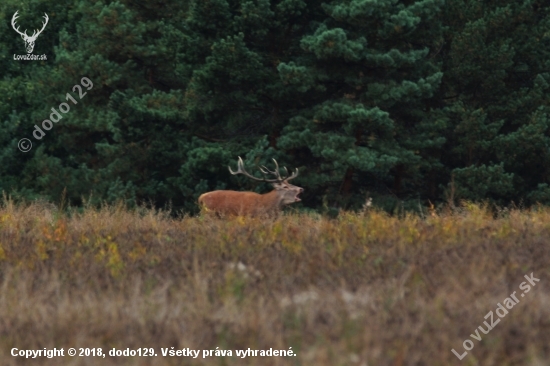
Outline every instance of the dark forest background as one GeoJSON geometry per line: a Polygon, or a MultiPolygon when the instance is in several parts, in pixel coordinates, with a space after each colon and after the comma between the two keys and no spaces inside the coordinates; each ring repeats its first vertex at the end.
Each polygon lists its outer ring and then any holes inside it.
{"type": "Polygon", "coordinates": [[[209,190],[224,189],[267,191],[269,186],[230,175],[227,168],[241,155],[250,171],[274,158],[290,169],[300,168],[300,177],[292,182],[306,189],[299,207],[322,210],[360,208],[370,196],[375,205],[390,210],[469,200],[501,205],[550,204],[550,90],[550,3],[546,1],[490,0],[339,0],[322,2],[310,0],[88,1],[3,0],[0,9],[0,190],[18,199],[66,200],[73,204],[125,201],[130,206],[146,202],[195,213],[197,196],[209,190]],[[19,11],[18,25],[30,35],[48,14],[49,23],[37,40],[33,54],[47,54],[47,61],[15,61],[14,55],[26,54],[21,37],[10,27],[14,11],[19,11]],[[65,100],[68,92],[78,103],[38,141],[31,134],[65,100]],[[86,76],[94,85],[81,100],[73,89],[86,76]],[[23,154],[16,145],[21,138],[30,138],[34,147],[23,154]]]}

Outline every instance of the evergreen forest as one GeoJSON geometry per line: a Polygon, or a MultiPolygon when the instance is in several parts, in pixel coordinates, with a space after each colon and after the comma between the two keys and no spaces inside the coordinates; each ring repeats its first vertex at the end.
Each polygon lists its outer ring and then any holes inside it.
{"type": "Polygon", "coordinates": [[[370,197],[374,205],[387,210],[420,208],[463,201],[484,202],[497,206],[550,204],[550,2],[541,0],[211,0],[29,1],[3,0],[0,9],[0,190],[17,200],[65,201],[75,205],[123,202],[130,207],[144,202],[196,214],[198,195],[218,189],[267,192],[269,185],[229,174],[228,165],[235,168],[240,155],[249,171],[261,176],[256,166],[272,166],[272,159],[301,174],[293,183],[305,188],[298,210],[359,210],[370,197]],[[32,54],[47,58],[27,61],[18,57],[29,54],[16,28],[30,36],[48,22],[35,41],[32,54]],[[33,144],[29,152],[20,151],[23,137],[33,144]]]}

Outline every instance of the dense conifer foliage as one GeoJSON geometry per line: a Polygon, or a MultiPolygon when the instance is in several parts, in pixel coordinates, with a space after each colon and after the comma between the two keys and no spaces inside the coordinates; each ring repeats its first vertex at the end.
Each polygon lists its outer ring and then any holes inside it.
{"type": "Polygon", "coordinates": [[[550,137],[548,120],[550,69],[550,4],[544,1],[390,0],[338,0],[322,2],[310,0],[106,1],[3,1],[0,6],[3,29],[0,35],[0,189],[16,197],[31,199],[42,197],[56,201],[65,195],[73,204],[121,201],[132,205],[145,200],[195,213],[197,196],[212,189],[264,190],[268,187],[229,175],[226,167],[242,155],[248,166],[263,165],[275,158],[283,165],[300,168],[299,185],[305,188],[302,206],[315,209],[360,208],[368,195],[382,208],[413,207],[451,200],[488,200],[497,204],[550,202],[550,137]],[[50,20],[36,40],[34,55],[47,55],[47,61],[16,60],[14,56],[26,54],[22,38],[12,29],[11,20],[17,10],[20,31],[39,29],[45,12],[50,20]],[[38,140],[32,134],[65,101],[71,108],[38,140]],[[94,82],[81,98],[75,85],[82,85],[83,76],[94,82]],[[26,154],[17,148],[21,138],[28,138],[34,146],[26,154]],[[77,103],[66,101],[68,92],[77,103]]]}

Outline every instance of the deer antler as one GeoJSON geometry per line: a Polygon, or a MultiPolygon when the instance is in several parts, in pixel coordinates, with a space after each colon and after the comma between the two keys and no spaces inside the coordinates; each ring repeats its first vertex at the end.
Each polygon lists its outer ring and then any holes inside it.
{"type": "MultiPolygon", "coordinates": [[[[273,179],[266,179],[265,177],[262,179],[255,177],[249,173],[244,169],[244,164],[241,157],[239,157],[238,164],[238,168],[236,172],[232,171],[231,167],[228,167],[231,174],[235,175],[238,174],[242,174],[252,179],[259,181],[271,183],[280,183],[286,180],[295,179],[298,175],[298,169],[289,177],[281,178],[279,171],[279,167],[277,162],[274,158],[273,160],[276,166],[276,170],[272,171],[265,167],[266,166],[259,167],[260,171],[265,175],[273,175],[277,178],[273,179]]],[[[284,168],[288,177],[288,171],[286,167],[284,168]]]]}
{"type": "Polygon", "coordinates": [[[263,166],[259,167],[260,171],[264,174],[269,174],[274,175],[281,181],[284,179],[280,177],[279,168],[277,161],[275,159],[271,159],[274,161],[276,168],[276,170],[274,171],[269,170],[267,167],[263,166]]]}
{"type": "Polygon", "coordinates": [[[294,172],[289,176],[288,175],[288,171],[285,166],[284,168],[285,169],[287,176],[288,177],[283,180],[288,181],[289,181],[297,177],[298,177],[299,171],[297,167],[294,172]]]}
{"type": "Polygon", "coordinates": [[[263,166],[259,169],[265,174],[272,174],[277,176],[280,180],[281,181],[287,181],[296,178],[298,175],[298,168],[296,168],[295,173],[294,171],[290,177],[288,171],[288,170],[286,166],[282,168],[286,171],[286,177],[282,178],[281,177],[279,171],[279,167],[277,162],[275,159],[271,159],[275,162],[276,170],[274,171],[270,171],[267,167],[263,166]]]}
{"type": "Polygon", "coordinates": [[[25,29],[25,32],[23,33],[19,31],[19,27],[18,25],[16,29],[16,20],[18,17],[18,11],[16,11],[13,16],[12,19],[11,23],[12,27],[16,32],[22,36],[28,37],[25,29]]]}
{"type": "Polygon", "coordinates": [[[36,30],[34,31],[32,36],[30,38],[34,39],[38,37],[38,35],[40,35],[45,28],[48,22],[49,18],[45,12],[44,19],[45,17],[45,22],[43,22],[42,30],[41,28],[40,31],[36,30]]]}
{"type": "Polygon", "coordinates": [[[14,30],[19,34],[26,39],[33,40],[37,38],[42,32],[45,28],[48,23],[49,19],[49,18],[45,12],[44,18],[45,20],[42,27],[40,30],[34,30],[33,34],[29,37],[26,33],[26,28],[23,33],[19,31],[19,26],[16,27],[16,20],[18,17],[18,11],[16,11],[13,16],[12,19],[11,23],[14,30]]]}

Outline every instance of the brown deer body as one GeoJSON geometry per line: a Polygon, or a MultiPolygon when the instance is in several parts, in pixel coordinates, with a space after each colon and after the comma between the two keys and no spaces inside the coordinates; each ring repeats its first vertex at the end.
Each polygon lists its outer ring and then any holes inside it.
{"type": "Polygon", "coordinates": [[[209,192],[201,195],[198,200],[199,204],[204,212],[216,214],[220,216],[276,216],[285,204],[302,201],[298,196],[304,189],[293,185],[287,182],[298,176],[298,169],[289,177],[282,178],[279,173],[279,168],[275,159],[276,171],[269,171],[266,167],[260,168],[262,173],[275,175],[276,179],[262,179],[254,177],[245,171],[242,160],[239,156],[238,169],[235,173],[229,168],[231,175],[242,174],[250,178],[258,181],[269,182],[273,184],[274,190],[265,194],[260,194],[253,192],[243,192],[227,190],[221,190],[209,192]]]}

